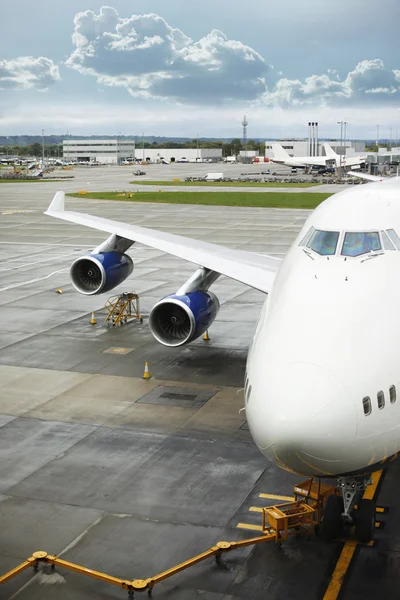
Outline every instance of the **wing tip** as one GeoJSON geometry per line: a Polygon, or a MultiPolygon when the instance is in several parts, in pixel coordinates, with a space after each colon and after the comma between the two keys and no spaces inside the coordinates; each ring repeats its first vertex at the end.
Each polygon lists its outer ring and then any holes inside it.
{"type": "Polygon", "coordinates": [[[54,196],[52,201],[49,206],[45,214],[50,214],[56,212],[63,212],[64,210],[65,198],[65,193],[62,191],[58,191],[54,196]]]}

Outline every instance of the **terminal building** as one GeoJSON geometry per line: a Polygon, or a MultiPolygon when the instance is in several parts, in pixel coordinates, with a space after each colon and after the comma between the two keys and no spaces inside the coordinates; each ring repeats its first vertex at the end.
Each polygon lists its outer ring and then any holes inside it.
{"type": "MultiPolygon", "coordinates": [[[[272,143],[277,143],[281,145],[291,157],[301,156],[303,157],[310,156],[309,140],[305,139],[280,139],[273,141],[269,140],[265,142],[265,156],[268,158],[273,158],[274,154],[272,148],[272,143]]],[[[335,140],[332,141],[328,140],[317,140],[315,156],[325,156],[324,143],[328,143],[337,154],[345,154],[349,156],[356,154],[365,153],[365,143],[350,141],[342,142],[335,140]]]]}
{"type": "Polygon", "coordinates": [[[209,149],[201,148],[189,149],[185,148],[177,149],[144,148],[136,145],[134,140],[106,139],[108,140],[63,140],[63,157],[65,161],[70,162],[114,164],[120,164],[124,162],[143,161],[154,163],[160,163],[164,160],[168,162],[192,162],[217,161],[222,159],[222,149],[209,149]]]}

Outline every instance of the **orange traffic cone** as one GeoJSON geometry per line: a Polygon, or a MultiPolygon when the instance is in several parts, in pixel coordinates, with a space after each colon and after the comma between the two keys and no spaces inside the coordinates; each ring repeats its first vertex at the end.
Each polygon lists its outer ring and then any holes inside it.
{"type": "Polygon", "coordinates": [[[91,319],[90,323],[93,325],[95,325],[97,322],[95,318],[95,314],[93,310],[91,314],[91,319]]]}
{"type": "Polygon", "coordinates": [[[148,363],[146,360],[145,364],[144,373],[142,378],[145,379],[150,379],[151,377],[149,370],[148,363]]]}
{"type": "Polygon", "coordinates": [[[57,288],[56,293],[61,294],[63,294],[63,292],[61,288],[57,288]]]}
{"type": "Polygon", "coordinates": [[[203,340],[205,341],[209,341],[210,339],[208,332],[208,330],[206,330],[205,334],[204,332],[203,340]]]}

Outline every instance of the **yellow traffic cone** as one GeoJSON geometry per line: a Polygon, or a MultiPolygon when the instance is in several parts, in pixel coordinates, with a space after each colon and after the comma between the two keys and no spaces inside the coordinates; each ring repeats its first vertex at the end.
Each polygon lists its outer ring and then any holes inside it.
{"type": "Polygon", "coordinates": [[[149,370],[148,363],[146,360],[145,364],[144,373],[142,378],[145,379],[150,379],[151,377],[149,370]]]}
{"type": "Polygon", "coordinates": [[[61,294],[63,294],[63,292],[61,288],[57,288],[56,293],[61,294]]]}
{"type": "Polygon", "coordinates": [[[204,332],[203,340],[205,341],[209,341],[210,339],[208,332],[208,330],[206,330],[205,334],[204,332]]]}
{"type": "Polygon", "coordinates": [[[90,323],[93,325],[94,325],[98,322],[96,320],[94,311],[92,311],[91,315],[91,319],[90,323]]]}

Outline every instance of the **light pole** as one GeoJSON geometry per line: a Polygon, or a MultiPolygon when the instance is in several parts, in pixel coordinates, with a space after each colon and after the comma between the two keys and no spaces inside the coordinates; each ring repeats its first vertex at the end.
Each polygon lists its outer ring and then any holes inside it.
{"type": "Polygon", "coordinates": [[[142,132],[142,162],[145,162],[145,155],[144,138],[144,132],[142,132]]]}
{"type": "Polygon", "coordinates": [[[340,121],[336,123],[339,124],[340,124],[341,129],[340,130],[340,148],[339,167],[339,178],[341,178],[342,157],[341,151],[342,153],[343,139],[343,121],[340,121]]]}
{"type": "Polygon", "coordinates": [[[199,160],[199,135],[197,132],[197,163],[199,160]]]}
{"type": "Polygon", "coordinates": [[[120,165],[120,161],[119,146],[119,139],[121,135],[121,132],[119,132],[117,136],[116,146],[117,160],[117,165],[120,165]]]}
{"type": "Polygon", "coordinates": [[[379,124],[377,124],[376,127],[377,132],[376,141],[377,150],[379,153],[379,124]]]}
{"type": "Polygon", "coordinates": [[[44,171],[44,160],[45,156],[44,143],[44,129],[42,129],[42,168],[44,171]]]}

